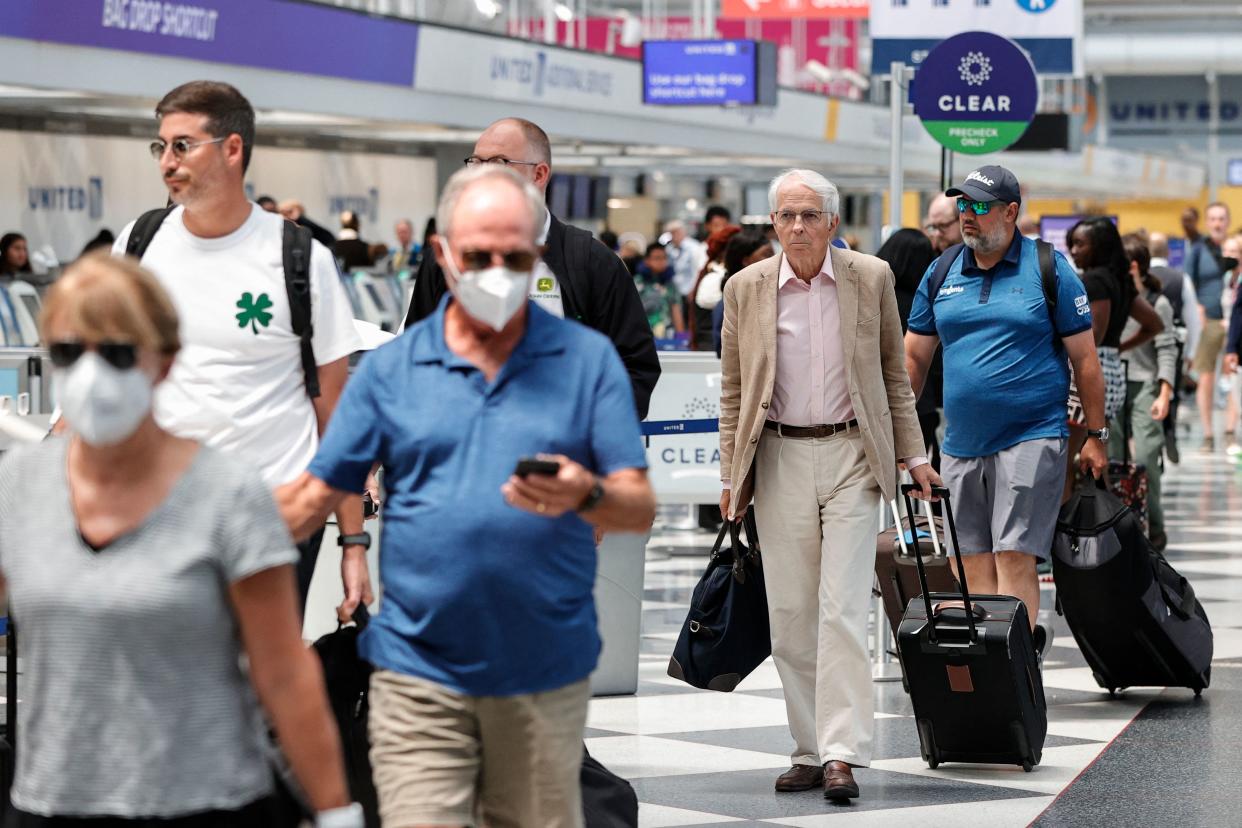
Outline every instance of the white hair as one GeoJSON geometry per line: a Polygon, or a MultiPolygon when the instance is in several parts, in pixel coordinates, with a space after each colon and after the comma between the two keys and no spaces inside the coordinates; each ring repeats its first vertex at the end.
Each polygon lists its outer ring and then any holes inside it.
{"type": "Polygon", "coordinates": [[[774,213],[777,209],[777,200],[779,191],[785,183],[792,180],[803,184],[821,198],[823,211],[834,217],[838,215],[839,209],[839,193],[837,187],[829,180],[819,173],[808,169],[789,169],[779,174],[771,181],[768,194],[770,210],[774,213]]]}
{"type": "Polygon", "coordinates": [[[491,164],[481,164],[460,169],[450,177],[444,189],[437,207],[436,218],[438,233],[447,237],[451,232],[452,218],[459,200],[466,190],[478,183],[491,179],[503,181],[515,187],[523,195],[531,225],[532,241],[536,241],[542,229],[541,213],[545,208],[543,197],[531,183],[503,165],[491,164]]]}

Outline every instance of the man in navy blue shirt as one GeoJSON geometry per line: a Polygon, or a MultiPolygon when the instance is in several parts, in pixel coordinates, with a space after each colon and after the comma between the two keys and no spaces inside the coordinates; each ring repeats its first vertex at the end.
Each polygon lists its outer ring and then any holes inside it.
{"type": "MultiPolygon", "coordinates": [[[[348,384],[316,457],[304,475],[278,492],[284,516],[298,536],[348,492],[359,490],[373,462],[384,465],[387,497],[380,563],[384,597],[380,611],[360,638],[360,654],[373,664],[370,722],[374,775],[384,824],[579,826],[582,816],[578,777],[589,680],[600,649],[593,594],[597,554],[592,530],[647,532],[655,507],[629,378],[610,340],[590,328],[552,316],[527,298],[544,208],[533,186],[502,166],[480,165],[450,178],[438,208],[435,251],[451,289],[435,313],[365,358],[348,384]],[[518,459],[536,454],[556,468],[517,476],[518,459]]],[[[372,596],[364,562],[345,571],[344,616],[372,596]]]]}
{"type": "MultiPolygon", "coordinates": [[[[1107,465],[1103,378],[1092,334],[1089,302],[1084,287],[1064,257],[1055,253],[1057,293],[1055,321],[1045,301],[1036,243],[1015,232],[1021,197],[1016,176],[1003,167],[989,165],[970,172],[960,186],[945,192],[956,199],[964,248],[953,248],[955,259],[935,295],[929,295],[937,263],[932,263],[915,296],[905,342],[907,368],[915,395],[919,395],[938,344],[944,347],[944,405],[947,424],[941,472],[952,499],[967,582],[976,593],[1013,595],[1025,602],[1033,626],[1039,606],[1037,560],[1049,558],[1066,470],[1067,437],[1066,406],[1070,379],[1066,356],[1073,365],[1090,435],[1079,458],[1098,477],[1107,465]]],[[[1038,627],[1035,642],[1042,652],[1047,632],[1038,627]]]]}

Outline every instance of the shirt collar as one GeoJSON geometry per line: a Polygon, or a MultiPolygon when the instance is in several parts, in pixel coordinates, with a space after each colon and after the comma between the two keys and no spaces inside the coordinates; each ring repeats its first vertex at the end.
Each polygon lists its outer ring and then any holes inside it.
{"type": "Polygon", "coordinates": [[[536,243],[541,246],[546,244],[550,229],[551,221],[552,217],[550,211],[545,208],[545,218],[540,236],[537,238],[536,243]]]}
{"type": "MultiPolygon", "coordinates": [[[[1014,266],[1020,263],[1021,254],[1024,237],[1015,230],[1009,246],[1001,261],[1014,266]]],[[[968,247],[963,251],[962,272],[973,270],[980,272],[986,272],[983,268],[979,267],[975,259],[974,252],[968,247]]]]}
{"type": "MultiPolygon", "coordinates": [[[[798,278],[786,256],[782,252],[778,280],[778,290],[782,289],[790,280],[798,278]]],[[[832,265],[831,246],[826,253],[824,261],[816,277],[820,276],[824,276],[835,281],[835,276],[832,265]]]]}
{"type": "MultiPolygon", "coordinates": [[[[446,310],[453,298],[451,292],[446,292],[435,312],[422,324],[411,330],[411,358],[415,364],[442,364],[450,368],[476,369],[472,364],[449,349],[444,338],[444,322],[446,310]]],[[[542,309],[535,302],[528,300],[526,330],[506,362],[561,353],[565,350],[563,333],[553,316],[542,309]]]]}

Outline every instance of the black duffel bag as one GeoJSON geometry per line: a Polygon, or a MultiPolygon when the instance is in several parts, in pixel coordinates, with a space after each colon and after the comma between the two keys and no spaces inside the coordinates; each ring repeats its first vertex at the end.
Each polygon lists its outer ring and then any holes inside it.
{"type": "Polygon", "coordinates": [[[765,587],[758,536],[752,509],[741,522],[729,521],[722,528],[711,553],[707,568],[693,592],[690,609],[669,662],[668,675],[698,688],[729,692],[772,653],[765,587]],[[721,548],[726,534],[730,536],[730,549],[721,548]],[[739,528],[744,528],[748,546],[741,542],[739,528]]]}
{"type": "Polygon", "coordinates": [[[340,733],[345,770],[351,799],[363,806],[367,828],[379,828],[378,802],[369,759],[369,740],[367,731],[369,714],[369,683],[372,666],[357,655],[357,637],[370,621],[366,605],[360,603],[353,615],[355,626],[338,625],[337,630],[323,636],[315,642],[314,649],[321,660],[328,699],[340,733]]]}

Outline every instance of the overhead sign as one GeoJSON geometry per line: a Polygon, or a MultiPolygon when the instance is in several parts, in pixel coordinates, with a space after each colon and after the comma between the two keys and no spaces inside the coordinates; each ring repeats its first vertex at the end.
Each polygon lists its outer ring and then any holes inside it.
{"type": "Polygon", "coordinates": [[[747,40],[665,40],[643,42],[643,103],[660,105],[755,105],[774,106],[776,102],[776,44],[747,40]]]}
{"type": "Polygon", "coordinates": [[[722,0],[720,16],[726,18],[797,19],[866,19],[870,12],[870,0],[722,0]]]}
{"type": "Polygon", "coordinates": [[[151,0],[5,0],[0,20],[0,36],[126,51],[405,86],[413,83],[418,27],[414,22],[366,15],[318,4],[283,0],[194,0],[188,3],[151,0]]]}
{"type": "Polygon", "coordinates": [[[1020,138],[1034,116],[1038,98],[1038,86],[1035,70],[1026,54],[1010,40],[988,32],[967,32],[945,39],[926,57],[915,75],[912,95],[915,113],[935,140],[951,151],[968,154],[986,154],[1006,149],[1020,138]]]}
{"type": "Polygon", "coordinates": [[[1038,73],[1050,75],[1082,75],[1082,0],[871,0],[870,29],[872,40],[872,75],[887,75],[894,60],[917,67],[939,40],[967,31],[987,31],[1008,35],[1029,53],[1038,73]]]}

